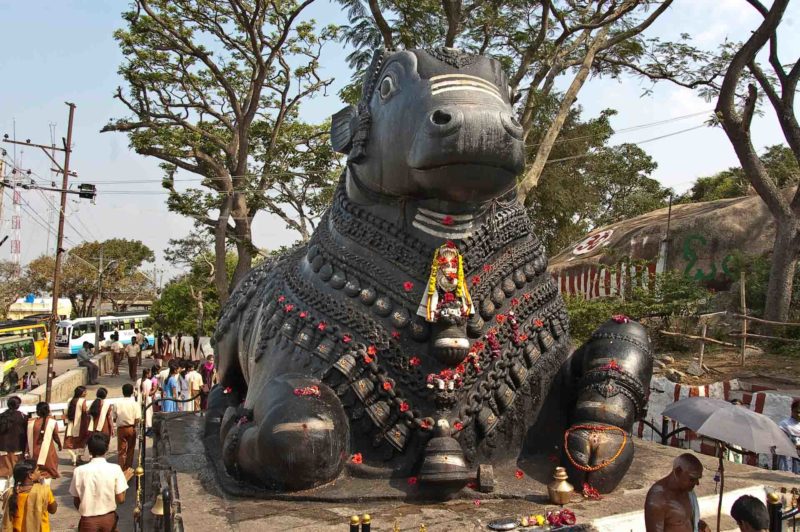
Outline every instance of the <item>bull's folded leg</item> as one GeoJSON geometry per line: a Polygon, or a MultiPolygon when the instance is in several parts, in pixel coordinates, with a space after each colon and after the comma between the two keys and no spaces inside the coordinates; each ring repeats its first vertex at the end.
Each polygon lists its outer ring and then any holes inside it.
{"type": "Polygon", "coordinates": [[[226,431],[223,435],[223,459],[229,472],[235,476],[274,488],[291,491],[310,488],[329,482],[338,477],[349,457],[349,424],[343,408],[337,396],[329,387],[314,379],[298,375],[284,375],[265,383],[259,396],[252,402],[253,410],[228,411],[222,424],[226,431]]]}
{"type": "Polygon", "coordinates": [[[579,487],[586,482],[602,493],[607,493],[616,488],[630,466],[635,454],[631,431],[634,422],[644,414],[653,362],[648,335],[644,327],[621,316],[617,316],[600,327],[581,351],[582,360],[576,361],[581,369],[577,378],[577,401],[571,418],[572,422],[565,436],[565,452],[570,479],[579,487]]]}

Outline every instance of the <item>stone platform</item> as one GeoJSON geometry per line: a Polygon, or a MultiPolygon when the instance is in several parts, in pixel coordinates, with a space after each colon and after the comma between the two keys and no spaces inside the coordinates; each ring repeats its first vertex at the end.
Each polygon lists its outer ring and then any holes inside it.
{"type": "MultiPolygon", "coordinates": [[[[487,530],[486,524],[494,519],[540,513],[557,508],[547,503],[546,490],[554,465],[551,457],[539,456],[495,469],[495,491],[487,495],[466,487],[456,498],[442,502],[425,501],[420,487],[404,479],[382,480],[346,477],[316,489],[289,494],[279,494],[255,490],[229,477],[224,471],[216,453],[207,453],[203,443],[204,418],[199,414],[180,413],[156,416],[157,434],[154,459],[160,466],[175,469],[185,530],[287,530],[292,529],[345,531],[350,515],[369,513],[373,520],[373,530],[391,530],[396,522],[399,529],[417,531],[423,522],[429,530],[487,530]],[[515,475],[517,468],[525,474],[521,479],[515,475]]],[[[580,523],[591,523],[600,531],[626,532],[644,530],[642,512],[646,493],[650,486],[670,470],[673,458],[684,451],[637,439],[636,455],[631,469],[619,488],[599,501],[586,500],[577,495],[567,507],[574,511],[580,523]]],[[[744,493],[751,493],[763,499],[766,492],[781,486],[798,486],[798,476],[726,462],[726,496],[722,507],[725,514],[735,498],[744,493]]],[[[715,520],[717,499],[713,477],[717,467],[717,459],[698,454],[706,469],[697,491],[703,517],[711,523],[715,520]]],[[[725,515],[722,530],[737,530],[732,520],[725,515]]]]}

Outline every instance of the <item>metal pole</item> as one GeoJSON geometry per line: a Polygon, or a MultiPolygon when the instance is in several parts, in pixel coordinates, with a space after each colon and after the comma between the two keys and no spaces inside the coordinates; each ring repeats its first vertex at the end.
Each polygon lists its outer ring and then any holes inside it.
{"type": "Polygon", "coordinates": [[[705,340],[707,333],[707,324],[704,320],[702,327],[701,339],[700,344],[699,363],[699,367],[701,372],[703,371],[704,357],[705,344],[705,340]]]}
{"type": "Polygon", "coordinates": [[[740,355],[740,365],[745,366],[748,320],[747,322],[746,292],[746,278],[744,268],[740,272],[740,298],[741,312],[743,317],[742,322],[741,352],[740,355]]]}
{"type": "Polygon", "coordinates": [[[66,102],[69,108],[69,114],[67,136],[65,143],[64,169],[60,201],[59,220],[57,235],[55,263],[53,281],[51,319],[48,352],[47,377],[45,401],[50,402],[52,387],[52,376],[54,365],[55,343],[58,319],[58,304],[60,293],[60,273],[64,232],[65,215],[67,194],[66,190],[68,186],[70,157],[71,153],[72,135],[75,104],[66,102]]]}
{"type": "Polygon", "coordinates": [[[102,339],[100,328],[100,317],[102,298],[103,297],[102,292],[103,288],[102,281],[104,265],[103,262],[103,250],[101,246],[99,257],[98,281],[97,300],[95,308],[95,335],[96,353],[100,353],[100,343],[102,339]]]}

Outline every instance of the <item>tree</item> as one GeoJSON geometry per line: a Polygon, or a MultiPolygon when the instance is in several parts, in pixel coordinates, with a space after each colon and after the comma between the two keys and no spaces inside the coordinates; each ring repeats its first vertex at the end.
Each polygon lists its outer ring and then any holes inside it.
{"type": "MultiPolygon", "coordinates": [[[[681,203],[688,203],[738,197],[746,195],[750,186],[749,182],[741,167],[732,167],[711,176],[698,178],[689,191],[679,197],[677,201],[681,203]]],[[[774,145],[766,147],[760,157],[768,174],[779,188],[797,185],[800,180],[800,168],[791,150],[786,145],[774,145]]]]}
{"type": "Polygon", "coordinates": [[[744,175],[768,207],[776,223],[776,233],[772,252],[765,318],[786,322],[790,307],[794,273],[800,248],[800,187],[789,198],[780,190],[780,174],[771,176],[763,158],[758,155],[751,135],[751,122],[764,95],[773,109],[795,164],[800,162],[800,130],[795,109],[795,96],[800,75],[800,62],[787,63],[780,60],[778,31],[789,0],[775,0],[768,9],[758,0],[745,0],[763,19],[744,43],[725,42],[716,49],[708,51],[693,46],[687,35],[681,43],[663,43],[654,38],[648,42],[647,61],[625,66],[638,74],[654,80],[667,80],[681,86],[697,90],[709,99],[716,99],[715,123],[721,126],[735,151],[744,175]],[[766,65],[758,58],[764,56],[766,65]]]}
{"type": "MultiPolygon", "coordinates": [[[[657,165],[643,150],[632,144],[606,146],[613,132],[608,120],[615,112],[611,110],[603,111],[599,117],[584,122],[580,120],[580,106],[571,110],[563,129],[563,136],[554,144],[552,164],[546,166],[539,185],[529,194],[526,206],[549,255],[553,255],[594,228],[639,215],[664,206],[671,192],[649,176],[657,165]]],[[[535,151],[536,142],[527,148],[535,151]]]]}
{"type": "Polygon", "coordinates": [[[0,317],[5,318],[11,305],[19,298],[27,294],[31,289],[31,282],[28,276],[21,276],[16,274],[16,265],[11,261],[0,261],[0,317]]]}
{"type": "Polygon", "coordinates": [[[255,249],[252,243],[251,226],[254,217],[262,208],[276,214],[305,237],[309,213],[305,201],[330,179],[331,164],[323,164],[315,154],[309,157],[313,168],[291,157],[316,149],[324,136],[321,127],[300,124],[297,119],[300,103],[328,87],[332,80],[321,78],[318,71],[321,48],[335,33],[334,27],[316,31],[314,21],[303,19],[313,0],[270,2],[235,0],[135,0],[134,9],[123,14],[128,26],[114,34],[126,58],[119,71],[129,87],[126,93],[118,89],[115,96],[128,110],[131,116],[109,123],[102,131],[127,132],[132,147],[140,154],[161,159],[166,175],[164,185],[170,192],[168,203],[169,209],[191,217],[214,231],[215,283],[220,300],[224,303],[231,287],[251,268],[255,249]],[[178,169],[202,176],[202,189],[193,188],[181,193],[175,190],[173,176],[178,169]],[[225,275],[226,247],[230,244],[234,245],[238,259],[231,280],[225,275]],[[299,209],[300,223],[287,208],[299,209]]]}
{"type": "MultiPolygon", "coordinates": [[[[511,0],[503,2],[472,1],[466,4],[460,0],[384,1],[342,0],[348,9],[350,25],[343,30],[342,38],[356,49],[347,57],[358,72],[368,64],[370,50],[382,44],[389,49],[456,45],[471,52],[491,55],[499,59],[510,73],[510,89],[523,95],[517,109],[527,142],[536,125],[545,125],[528,168],[519,185],[519,198],[522,203],[536,186],[582,86],[591,72],[617,75],[620,70],[598,65],[598,56],[615,61],[634,61],[644,50],[639,46],[632,46],[633,38],[648,28],[671,4],[673,0],[600,0],[593,2],[577,2],[570,0],[511,0]],[[566,91],[560,95],[555,89],[556,80],[572,69],[574,73],[566,91]]],[[[341,94],[351,102],[357,92],[352,84],[341,94]]]]}
{"type": "MultiPolygon", "coordinates": [[[[79,316],[89,316],[95,307],[98,287],[98,274],[100,251],[102,250],[104,263],[112,266],[106,267],[103,276],[103,292],[113,302],[131,301],[143,295],[153,297],[150,284],[142,281],[147,278],[139,271],[142,263],[153,261],[155,256],[151,250],[139,240],[112,239],[102,242],[85,242],[71,249],[62,263],[61,280],[61,296],[69,298],[74,311],[79,316]]],[[[52,281],[55,262],[53,257],[44,255],[28,263],[27,274],[33,290],[52,293],[52,281]]]]}

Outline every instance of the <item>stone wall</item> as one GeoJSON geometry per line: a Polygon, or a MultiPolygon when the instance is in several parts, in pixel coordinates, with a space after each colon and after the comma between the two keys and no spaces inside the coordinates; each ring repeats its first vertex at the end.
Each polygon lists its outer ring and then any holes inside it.
{"type": "MultiPolygon", "coordinates": [[[[75,387],[88,384],[88,376],[87,369],[82,367],[77,367],[77,360],[76,367],[71,369],[55,378],[52,383],[51,399],[50,403],[60,403],[69,401],[72,397],[75,387]]],[[[34,405],[41,401],[45,401],[46,391],[46,383],[23,394],[12,394],[22,398],[22,405],[34,405]]],[[[92,358],[99,367],[99,373],[101,376],[111,371],[113,367],[113,362],[111,353],[103,353],[92,358]]],[[[4,398],[0,403],[5,406],[4,398]]]]}

